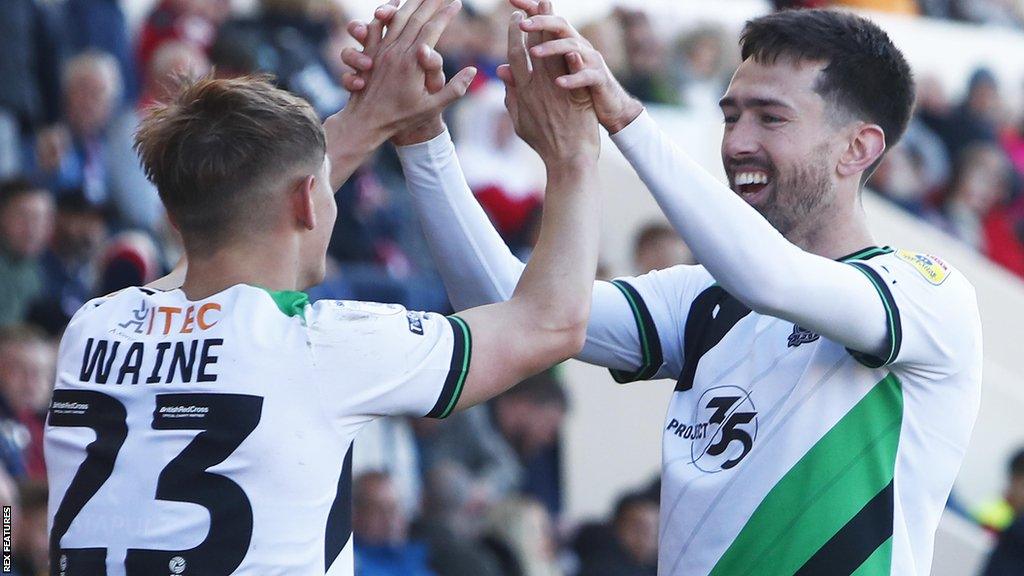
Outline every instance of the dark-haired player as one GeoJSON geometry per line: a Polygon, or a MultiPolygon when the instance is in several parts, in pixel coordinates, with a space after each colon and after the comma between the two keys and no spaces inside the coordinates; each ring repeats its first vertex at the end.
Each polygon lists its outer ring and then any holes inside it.
{"type": "MultiPolygon", "coordinates": [[[[678,381],[664,424],[659,575],[928,575],[934,534],[968,442],[980,398],[981,334],[975,293],[968,280],[938,257],[875,246],[859,199],[864,182],[905,129],[915,93],[908,65],[884,32],[868,20],[849,13],[817,10],[771,14],[748,22],[741,37],[743,59],[721,103],[726,126],[721,149],[729,186],[723,185],[676,148],[610,74],[600,55],[544,2],[512,0],[529,14],[520,29],[548,37],[530,51],[534,58],[566,58],[571,72],[556,82],[565,89],[589,88],[599,118],[703,266],[677,266],[638,277],[596,283],[586,345],[579,358],[611,368],[618,382],[670,377],[678,381]]],[[[435,256],[457,309],[509,297],[523,266],[505,247],[466,187],[450,142],[438,118],[432,140],[399,149],[404,169],[435,256]]],[[[498,71],[510,89],[517,83],[505,68],[498,71]]]]}

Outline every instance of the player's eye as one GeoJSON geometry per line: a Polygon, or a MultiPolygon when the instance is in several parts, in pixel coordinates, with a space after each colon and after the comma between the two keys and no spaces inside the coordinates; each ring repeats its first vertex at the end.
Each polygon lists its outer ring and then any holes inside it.
{"type": "Polygon", "coordinates": [[[781,123],[785,121],[782,117],[775,116],[768,114],[762,114],[761,117],[762,122],[769,124],[776,124],[781,123]]]}
{"type": "Polygon", "coordinates": [[[723,119],[724,123],[728,125],[735,124],[738,120],[738,116],[736,115],[725,115],[723,119]]]}

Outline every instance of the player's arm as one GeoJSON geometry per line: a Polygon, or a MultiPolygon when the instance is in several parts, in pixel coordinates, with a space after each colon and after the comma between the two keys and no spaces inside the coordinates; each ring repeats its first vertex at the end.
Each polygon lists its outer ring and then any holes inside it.
{"type": "MultiPolygon", "coordinates": [[[[509,300],[526,267],[508,248],[471,192],[460,166],[452,140],[439,113],[421,124],[410,126],[393,137],[413,202],[423,226],[429,247],[443,279],[451,302],[456,310],[509,300]]],[[[638,323],[638,311],[623,294],[623,289],[608,282],[594,282],[592,301],[585,346],[577,358],[587,362],[631,373],[639,373],[651,360],[643,346],[638,323]]],[[[343,61],[357,72],[345,75],[345,87],[354,93],[364,89],[366,82],[362,75],[373,67],[372,58],[355,48],[348,48],[342,54],[343,61]]],[[[428,91],[444,85],[441,56],[432,51],[419,61],[426,72],[428,91]]],[[[348,27],[350,34],[363,45],[372,45],[373,34],[379,34],[379,28],[354,21],[348,27]]],[[[387,23],[395,15],[396,7],[384,4],[375,11],[375,20],[387,23]]]]}
{"type": "Polygon", "coordinates": [[[663,211],[698,259],[725,289],[756,312],[783,318],[855,350],[883,358],[891,358],[896,348],[892,313],[887,304],[892,298],[883,282],[866,267],[852,266],[811,254],[790,243],[748,204],[677,148],[650,119],[639,102],[630,96],[612,76],[599,53],[561,17],[543,14],[534,0],[512,0],[513,4],[532,15],[522,26],[525,31],[549,33],[556,38],[530,50],[534,58],[567,60],[571,73],[556,81],[564,89],[590,88],[599,120],[652,193],[663,211]]]}
{"type": "MultiPolygon", "coordinates": [[[[459,315],[472,335],[472,357],[466,383],[457,407],[464,408],[489,399],[523,379],[578,353],[583,346],[597,261],[599,208],[594,179],[600,145],[597,122],[588,96],[560,90],[552,83],[565,69],[560,62],[535,63],[531,71],[523,35],[517,26],[523,15],[517,11],[509,25],[508,63],[499,72],[507,87],[506,104],[517,132],[544,160],[547,172],[547,185],[539,238],[535,251],[508,300],[462,311],[459,315]]],[[[530,46],[539,42],[540,37],[530,37],[530,46]]]]}

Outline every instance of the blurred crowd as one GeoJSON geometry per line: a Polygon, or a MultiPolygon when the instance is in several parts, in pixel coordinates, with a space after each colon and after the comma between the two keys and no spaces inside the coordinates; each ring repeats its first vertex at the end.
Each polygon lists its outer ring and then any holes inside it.
{"type": "MultiPolygon", "coordinates": [[[[344,29],[349,17],[339,0],[260,0],[252,13],[233,12],[230,0],[159,0],[137,29],[130,29],[118,0],[2,0],[0,14],[0,200],[0,502],[15,504],[15,574],[46,574],[46,488],[41,436],[55,369],[57,342],[72,314],[90,298],[158,278],[177,262],[182,249],[132,148],[133,130],[147,106],[166,97],[181,76],[271,73],[279,84],[307,99],[324,118],[345,105],[348,97],[339,80],[345,69],[337,54],[353,42],[344,29]]],[[[622,495],[607,518],[579,527],[564,515],[560,433],[571,403],[556,370],[530,379],[494,401],[439,422],[416,419],[384,419],[371,424],[356,441],[353,460],[353,514],[358,572],[363,575],[652,575],[656,573],[658,482],[622,495]]],[[[872,188],[1024,278],[1024,116],[1008,109],[995,76],[981,69],[973,75],[963,101],[951,102],[935,80],[920,77],[918,112],[903,142],[892,150],[870,183],[872,188]]],[[[451,71],[473,64],[482,72],[448,119],[471,188],[513,250],[526,259],[536,238],[544,182],[541,171],[522,169],[537,158],[514,134],[494,70],[503,60],[507,6],[481,13],[468,4],[438,44],[451,71]]],[[[327,280],[310,291],[311,297],[398,302],[410,308],[448,312],[450,307],[408,200],[395,153],[385,146],[338,191],[339,216],[329,251],[331,264],[327,280]]],[[[675,39],[656,35],[650,13],[618,9],[581,27],[626,87],[645,102],[719,116],[717,103],[737,62],[736,40],[715,26],[693,28],[675,39]]],[[[1017,1],[878,1],[849,2],[987,22],[1016,18],[1017,1]]],[[[663,223],[650,223],[635,235],[633,273],[694,261],[677,235],[663,223]]]]}
{"type": "Polygon", "coordinates": [[[1016,28],[1024,28],[1024,5],[1018,0],[771,0],[776,9],[795,8],[812,8],[836,6],[872,10],[953,20],[991,26],[1002,26],[1016,28]]]}

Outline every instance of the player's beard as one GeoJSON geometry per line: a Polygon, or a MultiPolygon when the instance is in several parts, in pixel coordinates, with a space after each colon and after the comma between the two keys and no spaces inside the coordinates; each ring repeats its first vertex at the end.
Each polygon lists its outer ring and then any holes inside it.
{"type": "Polygon", "coordinates": [[[835,196],[835,186],[828,167],[828,143],[823,143],[809,154],[805,162],[787,169],[779,169],[775,166],[775,180],[769,197],[755,209],[775,228],[782,234],[786,236],[810,220],[831,204],[835,196]]]}

